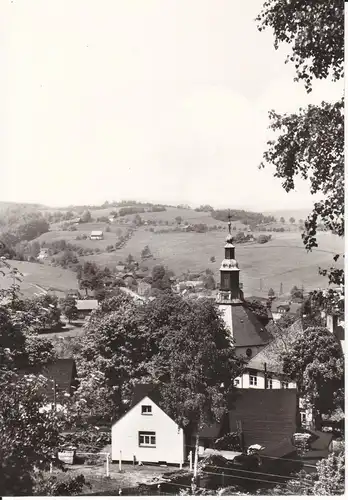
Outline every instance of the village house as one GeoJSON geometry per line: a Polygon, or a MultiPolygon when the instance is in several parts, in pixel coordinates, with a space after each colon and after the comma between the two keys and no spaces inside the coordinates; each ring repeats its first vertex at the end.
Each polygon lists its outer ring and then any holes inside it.
{"type": "Polygon", "coordinates": [[[325,314],[326,326],[326,327],[336,338],[340,343],[342,348],[343,354],[345,351],[344,349],[345,345],[345,341],[344,343],[345,337],[345,321],[343,317],[342,317],[338,314],[331,313],[329,314],[325,314]]]}
{"type": "Polygon", "coordinates": [[[90,235],[90,239],[93,240],[103,240],[104,238],[103,231],[92,231],[90,235]]]}
{"type": "MultiPolygon", "coordinates": [[[[40,390],[42,395],[47,398],[47,405],[43,406],[40,411],[51,411],[53,406],[57,410],[61,410],[63,409],[68,398],[72,396],[78,386],[76,365],[74,359],[70,358],[66,358],[64,359],[57,359],[45,366],[40,373],[46,380],[44,387],[40,390]]],[[[21,376],[26,376],[29,374],[23,369],[18,371],[21,376]]]]}
{"type": "Polygon", "coordinates": [[[185,438],[183,429],[161,409],[161,400],[159,395],[151,384],[139,384],[135,389],[130,408],[126,414],[112,424],[112,460],[114,461],[159,463],[182,464],[185,459],[185,438]]]}
{"type": "Polygon", "coordinates": [[[37,257],[38,260],[44,260],[48,258],[49,256],[49,249],[47,248],[41,248],[39,253],[37,257]]]}
{"type": "Polygon", "coordinates": [[[301,307],[301,302],[287,301],[289,302],[273,301],[271,305],[271,309],[273,320],[275,321],[279,320],[282,316],[286,314],[294,316],[296,315],[301,307]]]}
{"type": "Polygon", "coordinates": [[[98,305],[98,300],[92,299],[84,299],[82,300],[78,300],[76,301],[76,305],[78,312],[78,318],[80,319],[84,319],[91,314],[91,312],[97,309],[99,304],[98,305]]]}
{"type": "Polygon", "coordinates": [[[144,280],[142,280],[138,282],[138,294],[141,296],[148,296],[151,292],[151,284],[150,284],[144,280]]]}

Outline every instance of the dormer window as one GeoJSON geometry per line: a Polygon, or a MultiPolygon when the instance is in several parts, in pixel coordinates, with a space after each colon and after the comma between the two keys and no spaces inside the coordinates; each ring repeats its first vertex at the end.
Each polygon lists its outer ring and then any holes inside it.
{"type": "Polygon", "coordinates": [[[152,406],[150,405],[142,405],[141,408],[141,414],[144,415],[152,415],[152,406]]]}

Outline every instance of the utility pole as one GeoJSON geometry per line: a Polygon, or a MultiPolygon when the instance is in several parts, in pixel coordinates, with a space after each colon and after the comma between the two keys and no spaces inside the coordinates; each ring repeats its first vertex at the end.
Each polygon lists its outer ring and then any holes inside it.
{"type": "Polygon", "coordinates": [[[53,411],[56,412],[56,395],[57,397],[56,391],[57,387],[56,386],[56,382],[54,378],[53,380],[53,411]]]}

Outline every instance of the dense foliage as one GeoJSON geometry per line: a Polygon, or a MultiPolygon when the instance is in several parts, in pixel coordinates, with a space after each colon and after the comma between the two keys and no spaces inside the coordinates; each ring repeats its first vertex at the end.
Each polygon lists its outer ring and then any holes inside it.
{"type": "MultiPolygon", "coordinates": [[[[334,103],[323,102],[319,105],[310,105],[296,113],[281,115],[274,111],[270,112],[270,129],[275,133],[277,138],[268,142],[268,149],[264,154],[263,168],[267,163],[275,167],[275,177],[282,179],[284,188],[287,192],[294,189],[296,176],[309,180],[312,194],[322,194],[321,200],[315,204],[305,223],[303,238],[305,246],[309,250],[317,246],[316,234],[319,221],[323,224],[324,228],[340,236],[344,236],[344,131],[343,98],[334,103]]],[[[305,0],[267,0],[258,18],[259,30],[269,29],[273,31],[276,49],[283,41],[291,46],[291,55],[287,58],[295,64],[297,80],[303,80],[308,93],[312,90],[313,79],[331,78],[338,81],[343,75],[344,33],[344,2],[337,0],[326,2],[309,2],[305,0]]],[[[343,265],[336,269],[333,265],[330,269],[321,272],[329,277],[329,283],[343,284],[343,265]]]]}
{"type": "MultiPolygon", "coordinates": [[[[0,307],[0,494],[10,496],[30,495],[46,492],[44,474],[49,468],[50,463],[55,461],[59,443],[59,434],[65,424],[65,418],[63,413],[49,411],[48,401],[45,395],[48,381],[40,373],[47,363],[51,362],[55,357],[52,342],[36,335],[41,319],[36,320],[40,310],[35,302],[17,299],[16,292],[2,291],[3,303],[0,307]]],[[[82,490],[82,478],[77,480],[67,479],[59,486],[61,481],[51,478],[50,483],[56,487],[50,491],[62,491],[67,494],[82,490]]]]}
{"type": "Polygon", "coordinates": [[[295,341],[283,356],[283,369],[285,374],[291,379],[296,381],[299,390],[306,400],[315,410],[317,418],[320,419],[322,414],[329,413],[338,407],[343,406],[344,396],[343,397],[344,375],[344,359],[341,346],[334,336],[327,329],[320,327],[313,327],[307,329],[300,338],[295,341]]]}
{"type": "Polygon", "coordinates": [[[259,24],[259,30],[271,29],[273,31],[275,48],[277,49],[282,42],[291,45],[292,53],[288,56],[287,61],[294,63],[297,75],[296,80],[303,80],[307,90],[311,91],[313,78],[322,79],[330,78],[337,80],[343,77],[344,49],[344,2],[337,0],[310,2],[303,0],[268,0],[263,4],[263,9],[257,20],[259,24]]]}

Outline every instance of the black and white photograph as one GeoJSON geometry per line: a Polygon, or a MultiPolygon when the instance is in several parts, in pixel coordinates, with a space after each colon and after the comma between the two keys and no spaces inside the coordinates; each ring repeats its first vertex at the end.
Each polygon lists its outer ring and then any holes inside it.
{"type": "Polygon", "coordinates": [[[32,497],[213,496],[341,496],[345,494],[345,251],[345,159],[344,94],[345,4],[344,0],[0,0],[0,299],[0,498],[32,497]]]}

